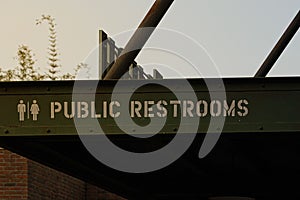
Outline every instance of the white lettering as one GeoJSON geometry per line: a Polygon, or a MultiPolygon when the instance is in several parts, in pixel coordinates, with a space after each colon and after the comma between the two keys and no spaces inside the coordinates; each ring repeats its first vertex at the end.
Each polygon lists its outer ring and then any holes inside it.
{"type": "Polygon", "coordinates": [[[112,101],[109,106],[109,113],[112,118],[116,118],[120,116],[120,112],[114,112],[114,106],[119,107],[120,107],[120,103],[117,101],[112,101]]]}
{"type": "Polygon", "coordinates": [[[84,114],[81,115],[81,118],[87,118],[89,115],[89,106],[87,102],[81,102],[81,110],[84,114]]]}
{"type": "Polygon", "coordinates": [[[211,116],[216,117],[220,116],[222,111],[222,107],[221,102],[217,100],[213,100],[210,105],[210,110],[211,116]]]}
{"type": "Polygon", "coordinates": [[[197,102],[196,107],[196,112],[199,117],[205,117],[208,113],[208,103],[206,101],[202,100],[201,100],[197,102]],[[203,105],[203,107],[201,110],[201,105],[203,105]]]}
{"type": "Polygon", "coordinates": [[[55,117],[55,113],[59,113],[61,111],[62,107],[62,105],[58,102],[51,102],[51,109],[50,107],[51,113],[51,119],[54,119],[55,117]]]}
{"type": "Polygon", "coordinates": [[[158,101],[157,105],[157,109],[162,112],[157,112],[158,117],[166,117],[168,112],[165,106],[166,106],[168,105],[166,101],[165,100],[162,100],[158,101]]]}
{"type": "Polygon", "coordinates": [[[144,117],[147,118],[147,117],[152,118],[154,117],[154,114],[150,112],[153,112],[153,108],[152,105],[154,105],[154,101],[145,101],[144,104],[144,117]],[[149,106],[150,104],[150,108],[149,106]]]}
{"type": "Polygon", "coordinates": [[[101,114],[97,114],[96,112],[96,108],[95,103],[93,100],[91,103],[91,118],[101,118],[101,114]]]}
{"type": "Polygon", "coordinates": [[[103,118],[107,118],[107,107],[108,109],[107,103],[105,100],[103,103],[103,118]]]}
{"type": "Polygon", "coordinates": [[[194,103],[191,101],[184,101],[183,104],[183,117],[187,117],[187,113],[189,116],[189,117],[193,117],[194,116],[192,112],[194,108],[194,103]]]}
{"type": "Polygon", "coordinates": [[[131,101],[131,117],[134,118],[135,116],[135,115],[140,118],[142,117],[140,113],[141,108],[142,110],[142,106],[141,102],[137,101],[131,101]],[[135,107],[136,104],[138,107],[135,107]]]}
{"type": "MultiPolygon", "coordinates": [[[[132,117],[143,118],[166,117],[170,114],[171,117],[191,117],[205,117],[209,115],[212,117],[233,117],[237,116],[244,117],[249,114],[249,103],[245,98],[240,100],[234,100],[230,101],[224,100],[213,100],[209,102],[205,100],[200,100],[196,102],[189,100],[170,100],[170,102],[165,100],[153,101],[131,101],[129,106],[130,116],[132,117]]],[[[116,101],[103,101],[98,104],[94,101],[88,102],[69,102],[50,102],[50,115],[51,119],[55,119],[57,114],[64,116],[67,119],[80,118],[84,119],[89,117],[93,119],[106,118],[110,117],[115,118],[119,117],[122,113],[119,109],[121,106],[120,102],[116,101]]],[[[20,121],[23,120],[22,115],[19,114],[20,121]]]]}
{"type": "Polygon", "coordinates": [[[68,102],[64,102],[64,116],[69,119],[70,119],[74,118],[75,112],[75,102],[71,102],[71,114],[68,113],[68,102]]]}
{"type": "Polygon", "coordinates": [[[174,100],[170,101],[170,104],[173,105],[173,117],[177,117],[178,115],[178,105],[182,104],[181,103],[181,102],[177,100],[174,100]]]}
{"type": "Polygon", "coordinates": [[[230,106],[230,108],[228,105],[226,100],[224,100],[224,108],[223,106],[224,110],[224,116],[227,117],[225,116],[230,116],[234,117],[235,115],[235,100],[233,100],[230,106]]]}
{"type": "Polygon", "coordinates": [[[247,105],[249,104],[247,100],[240,100],[238,103],[238,107],[240,110],[239,112],[238,110],[238,114],[240,117],[244,117],[248,115],[249,111],[247,105]]]}

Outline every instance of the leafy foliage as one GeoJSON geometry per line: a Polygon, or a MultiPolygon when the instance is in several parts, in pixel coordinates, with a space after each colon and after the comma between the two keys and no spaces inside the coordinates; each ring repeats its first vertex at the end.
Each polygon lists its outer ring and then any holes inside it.
{"type": "Polygon", "coordinates": [[[29,47],[25,45],[20,45],[17,54],[17,60],[19,65],[17,67],[13,74],[17,80],[21,80],[23,81],[27,80],[30,81],[34,81],[38,80],[43,79],[43,76],[38,73],[34,67],[35,62],[34,57],[34,55],[29,47]]]}
{"type": "MultiPolygon", "coordinates": [[[[15,57],[18,63],[17,67],[14,68],[6,71],[1,68],[0,69],[0,81],[33,81],[48,80],[52,80],[47,73],[43,74],[40,73],[39,70],[34,67],[36,60],[34,59],[34,55],[29,47],[25,45],[20,45],[17,52],[17,57],[15,57]]],[[[87,68],[87,64],[80,63],[75,69],[75,74],[73,74],[67,73],[60,76],[56,75],[56,80],[71,80],[75,79],[76,75],[77,75],[78,71],[84,68],[87,68]]]]}
{"type": "Polygon", "coordinates": [[[58,61],[59,61],[58,57],[57,40],[56,25],[55,20],[52,16],[48,15],[42,15],[42,17],[41,18],[36,20],[36,25],[40,25],[41,24],[45,21],[48,22],[49,28],[49,34],[48,41],[49,39],[48,56],[48,60],[49,68],[47,76],[52,80],[56,80],[59,79],[58,74],[60,66],[58,61]]]}
{"type": "Polygon", "coordinates": [[[5,71],[0,66],[0,81],[29,81],[52,80],[70,80],[75,79],[76,76],[81,69],[87,69],[87,79],[90,76],[89,71],[87,64],[81,63],[75,68],[75,74],[68,73],[60,75],[58,74],[60,66],[58,57],[59,55],[57,47],[57,37],[55,19],[49,15],[42,15],[41,18],[36,20],[36,25],[39,25],[46,21],[49,26],[49,34],[48,41],[49,39],[48,56],[48,60],[49,68],[47,73],[40,73],[39,70],[34,67],[36,61],[34,58],[35,55],[29,47],[25,45],[20,45],[17,52],[17,57],[15,57],[18,63],[16,68],[5,71]]]}

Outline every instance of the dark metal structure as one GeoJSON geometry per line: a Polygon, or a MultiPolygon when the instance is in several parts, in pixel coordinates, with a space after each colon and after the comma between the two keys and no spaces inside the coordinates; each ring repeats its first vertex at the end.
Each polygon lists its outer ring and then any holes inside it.
{"type": "MultiPolygon", "coordinates": [[[[129,199],[160,200],[195,199],[199,200],[217,196],[244,196],[259,199],[300,199],[300,192],[297,183],[300,177],[300,114],[300,77],[297,78],[246,78],[224,79],[227,99],[210,99],[211,96],[203,79],[188,80],[200,102],[197,107],[190,108],[188,117],[201,118],[196,137],[189,149],[176,161],[165,168],[154,172],[141,174],[130,174],[111,169],[94,158],[83,145],[77,133],[73,118],[87,119],[92,118],[98,120],[106,131],[110,140],[119,146],[133,152],[149,152],[160,148],[169,143],[176,134],[181,121],[170,113],[166,116],[167,122],[159,134],[151,138],[143,140],[125,135],[114,122],[114,112],[107,117],[100,105],[105,105],[110,101],[116,81],[82,81],[78,102],[74,102],[74,81],[56,82],[44,82],[0,83],[0,146],[83,180],[101,187],[129,199]],[[213,151],[203,159],[198,159],[198,152],[212,117],[226,117],[223,134],[213,151]],[[89,101],[87,97],[95,95],[94,101],[89,101]],[[90,86],[98,85],[96,89],[90,86]],[[205,106],[200,108],[201,103],[205,106]]],[[[157,0],[119,57],[103,79],[118,79],[126,72],[174,0],[157,0]]],[[[156,84],[143,79],[145,86],[137,90],[130,98],[135,101],[151,101],[156,102],[163,99],[167,102],[175,98],[173,92],[159,85],[167,82],[176,88],[176,92],[185,94],[189,92],[179,80],[157,80],[156,84]]],[[[299,12],[293,22],[256,75],[256,77],[264,77],[276,61],[299,27],[299,12]]],[[[97,134],[87,120],[85,137],[98,142],[100,146],[104,136],[97,134]]],[[[121,96],[129,92],[136,81],[123,81],[121,96]]],[[[135,121],[141,125],[149,124],[149,117],[142,115],[135,121]]],[[[191,124],[187,123],[182,125],[188,128],[191,124]]],[[[210,84],[214,84],[214,79],[209,79],[210,84]]],[[[214,93],[222,92],[215,88],[214,93]]]]}
{"type": "MultiPolygon", "coordinates": [[[[214,196],[245,196],[257,199],[292,198],[296,199],[300,198],[300,192],[296,184],[300,176],[300,118],[298,112],[300,108],[300,78],[246,78],[238,79],[224,79],[228,103],[230,105],[233,100],[248,99],[248,114],[244,116],[237,115],[240,107],[236,106],[235,115],[231,114],[226,119],[223,133],[218,143],[211,153],[203,159],[198,158],[199,150],[205,135],[205,129],[211,117],[210,113],[201,119],[198,133],[194,142],[181,158],[169,166],[158,171],[144,174],[130,174],[117,171],[110,168],[97,161],[84,147],[76,132],[73,120],[66,117],[63,111],[55,113],[55,118],[51,118],[51,102],[68,102],[72,101],[73,81],[61,82],[44,82],[0,83],[0,102],[1,106],[0,121],[0,146],[56,169],[130,199],[154,199],[158,200],[179,199],[199,200],[214,196]],[[27,100],[31,104],[35,99],[40,109],[37,122],[31,118],[20,121],[17,106],[21,99],[27,105],[27,100]]],[[[112,124],[113,119],[98,119],[104,125],[108,126],[109,139],[122,148],[135,152],[146,152],[160,148],[172,140],[176,132],[177,119],[171,117],[161,133],[152,138],[144,140],[126,136],[112,124]]],[[[142,101],[146,100],[173,99],[172,92],[155,84],[149,84],[137,91],[131,98],[142,101]]],[[[116,81],[101,81],[96,92],[96,102],[110,99],[111,93],[116,81]]],[[[210,98],[204,80],[200,79],[188,80],[196,92],[197,98],[210,102],[210,98]]],[[[90,93],[89,86],[95,84],[90,81],[84,81],[82,89],[82,101],[87,101],[85,97],[90,93]]],[[[157,80],[157,83],[171,82],[178,88],[176,92],[186,92],[179,80],[157,80]]],[[[121,81],[125,94],[136,81],[121,81]]],[[[98,141],[101,146],[101,137],[91,133],[85,136],[98,141]]],[[[141,123],[148,120],[141,117],[141,123]]],[[[102,109],[96,108],[97,114],[102,109]]]]}
{"type": "MultiPolygon", "coordinates": [[[[57,136],[78,135],[73,119],[81,120],[87,128],[86,133],[96,133],[89,119],[94,119],[98,121],[108,135],[114,134],[123,135],[124,133],[115,122],[114,114],[119,113],[119,123],[126,126],[127,121],[123,119],[123,107],[128,108],[131,113],[131,117],[138,124],[142,126],[148,123],[151,117],[145,114],[145,102],[152,101],[156,104],[161,100],[165,101],[167,123],[159,133],[166,134],[177,134],[178,123],[189,128],[189,121],[181,121],[181,115],[188,119],[196,118],[200,120],[200,125],[197,132],[201,134],[206,133],[212,118],[226,118],[222,133],[247,133],[251,132],[270,133],[291,131],[296,132],[300,131],[300,116],[296,110],[300,110],[300,89],[299,78],[279,78],[257,79],[246,78],[248,79],[224,79],[227,99],[211,99],[211,96],[219,96],[223,91],[217,89],[218,79],[209,79],[210,83],[216,85],[214,91],[208,91],[204,79],[193,79],[189,80],[197,98],[190,107],[190,115],[187,111],[188,106],[184,105],[184,101],[190,101],[188,93],[192,93],[183,80],[122,80],[118,83],[122,86],[122,92],[115,92],[112,100],[112,95],[116,81],[76,81],[79,86],[74,90],[74,81],[52,82],[16,82],[0,83],[0,105],[2,105],[0,116],[0,136],[57,136]],[[178,110],[175,115],[174,104],[170,103],[178,98],[172,93],[181,94],[187,99],[179,99],[182,103],[178,105],[178,110]],[[138,111],[140,115],[130,109],[139,106],[131,105],[132,101],[137,101],[142,105],[138,111]],[[131,88],[137,84],[142,84],[146,86],[140,88],[131,95],[131,88]],[[37,104],[39,110],[34,121],[32,107],[37,104]],[[172,85],[176,90],[172,91],[160,85],[172,85]],[[25,106],[22,120],[19,105],[25,106]],[[121,100],[130,94],[131,98],[128,103],[121,100]]],[[[161,118],[158,112],[152,111],[152,118],[161,118]]]]}
{"type": "Polygon", "coordinates": [[[265,77],[269,72],[280,56],[288,45],[289,43],[297,32],[300,26],[300,12],[299,10],[296,16],[289,26],[280,39],[271,52],[262,65],[258,71],[255,75],[255,77],[265,77]]]}
{"type": "MultiPolygon", "coordinates": [[[[123,49],[116,46],[115,41],[106,34],[103,30],[99,30],[99,80],[103,80],[106,75],[110,70],[115,59],[117,59],[121,54],[123,49]]],[[[128,68],[126,73],[122,76],[122,79],[127,80],[133,80],[154,79],[163,79],[163,76],[156,70],[153,71],[153,76],[149,74],[146,74],[142,66],[138,65],[137,61],[133,61],[128,68]]]]}
{"type": "Polygon", "coordinates": [[[156,0],[156,1],[141,23],[136,31],[125,47],[120,56],[116,60],[104,78],[104,80],[119,79],[121,78],[123,74],[127,72],[129,67],[134,60],[142,49],[149,38],[157,26],[172,4],[174,0],[156,0]]]}

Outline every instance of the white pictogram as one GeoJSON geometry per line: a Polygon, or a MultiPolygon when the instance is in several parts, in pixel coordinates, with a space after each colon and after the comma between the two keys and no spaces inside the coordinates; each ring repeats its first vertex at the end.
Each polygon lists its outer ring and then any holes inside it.
{"type": "Polygon", "coordinates": [[[32,104],[30,109],[31,113],[33,116],[33,121],[37,121],[38,120],[37,116],[38,116],[40,110],[36,100],[33,100],[33,104],[32,104]]]}
{"type": "Polygon", "coordinates": [[[23,100],[20,100],[18,106],[17,105],[17,110],[19,114],[19,121],[24,121],[24,117],[26,110],[26,105],[25,105],[23,100]]]}
{"type": "Polygon", "coordinates": [[[38,119],[38,115],[40,111],[39,105],[37,104],[37,100],[33,100],[33,103],[30,108],[30,106],[29,102],[27,102],[27,106],[24,102],[24,100],[20,100],[17,106],[17,111],[19,115],[19,120],[20,122],[24,122],[25,120],[25,114],[27,111],[27,118],[30,119],[30,114],[32,115],[32,119],[33,121],[37,121],[38,119]]]}

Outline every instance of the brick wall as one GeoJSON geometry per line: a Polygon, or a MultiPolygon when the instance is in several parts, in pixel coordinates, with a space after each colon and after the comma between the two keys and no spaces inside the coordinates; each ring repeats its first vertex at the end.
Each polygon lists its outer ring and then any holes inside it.
{"type": "Polygon", "coordinates": [[[3,149],[0,149],[0,198],[1,200],[10,199],[19,199],[23,200],[28,199],[28,189],[27,185],[28,175],[27,171],[28,167],[27,163],[27,159],[24,158],[8,151],[3,149]]]}
{"type": "Polygon", "coordinates": [[[50,200],[58,199],[73,200],[81,200],[85,199],[85,182],[82,181],[50,168],[44,166],[34,161],[28,160],[28,199],[31,200],[39,199],[50,200]]]}
{"type": "Polygon", "coordinates": [[[93,185],[87,184],[86,189],[86,200],[125,200],[125,199],[118,196],[112,193],[110,193],[100,188],[93,185]]]}
{"type": "Polygon", "coordinates": [[[101,188],[94,186],[45,166],[33,161],[27,159],[11,152],[0,148],[0,199],[3,200],[9,199],[18,200],[34,200],[38,199],[49,200],[125,200],[125,199],[101,189],[101,188]]]}

